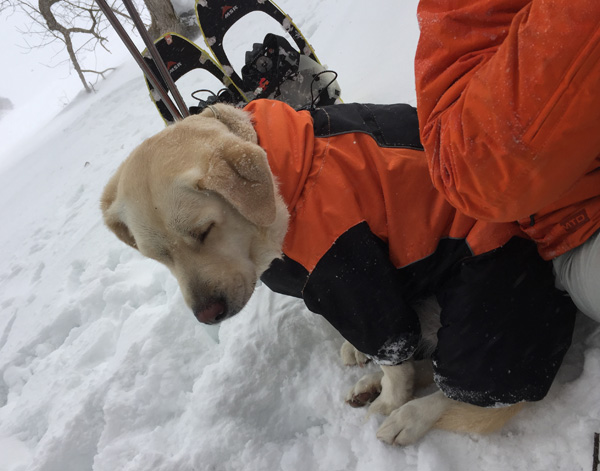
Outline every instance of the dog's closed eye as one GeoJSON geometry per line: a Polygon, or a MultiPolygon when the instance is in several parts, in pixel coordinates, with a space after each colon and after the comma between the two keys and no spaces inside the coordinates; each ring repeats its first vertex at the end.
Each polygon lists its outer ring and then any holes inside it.
{"type": "Polygon", "coordinates": [[[208,223],[210,224],[204,226],[204,227],[197,230],[194,230],[189,233],[191,237],[200,242],[200,243],[204,243],[209,234],[215,226],[215,222],[208,223]]]}

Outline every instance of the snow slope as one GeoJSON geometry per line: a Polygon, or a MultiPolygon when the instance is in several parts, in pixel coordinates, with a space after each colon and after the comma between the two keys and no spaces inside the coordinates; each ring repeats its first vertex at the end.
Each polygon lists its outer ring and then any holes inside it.
{"type": "MultiPolygon", "coordinates": [[[[342,340],[323,319],[308,312],[298,300],[274,295],[261,286],[243,313],[212,330],[198,324],[184,304],[174,279],[164,268],[122,244],[102,225],[98,202],[103,186],[120,162],[139,142],[164,127],[131,60],[105,80],[95,96],[80,98],[40,128],[34,114],[18,120],[19,128],[37,130],[15,148],[0,150],[0,222],[0,456],[0,471],[174,471],[203,470],[286,471],[405,470],[410,471],[591,470],[594,434],[600,430],[600,333],[597,325],[581,317],[574,345],[546,401],[530,406],[502,432],[485,438],[434,431],[418,444],[404,448],[388,447],[374,437],[382,416],[365,420],[365,411],[348,408],[342,401],[346,392],[365,370],[343,368],[337,355],[342,340]]],[[[415,17],[416,1],[288,0],[280,2],[310,39],[321,59],[338,72],[345,101],[414,103],[412,61],[418,33],[415,17]]]]}

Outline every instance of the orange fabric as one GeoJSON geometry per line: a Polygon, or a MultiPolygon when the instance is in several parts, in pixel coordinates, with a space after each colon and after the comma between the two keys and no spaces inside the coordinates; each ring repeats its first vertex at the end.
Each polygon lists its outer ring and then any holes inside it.
{"type": "Polygon", "coordinates": [[[284,243],[284,253],[311,272],[317,263],[342,233],[365,220],[373,233],[389,245],[391,262],[399,268],[431,255],[442,238],[465,238],[475,255],[500,247],[514,235],[521,234],[516,223],[497,223],[479,222],[457,212],[433,187],[422,151],[412,149],[379,147],[369,135],[361,133],[350,133],[327,137],[314,137],[311,115],[306,111],[297,112],[283,103],[257,99],[244,108],[253,113],[260,145],[266,150],[271,168],[280,183],[280,188],[291,214],[290,227],[284,243]]]}
{"type": "Polygon", "coordinates": [[[456,208],[472,217],[492,221],[519,220],[524,231],[536,241],[543,258],[550,259],[580,245],[600,227],[600,0],[420,0],[418,12],[421,33],[415,63],[419,121],[431,177],[435,186],[456,208]]]}

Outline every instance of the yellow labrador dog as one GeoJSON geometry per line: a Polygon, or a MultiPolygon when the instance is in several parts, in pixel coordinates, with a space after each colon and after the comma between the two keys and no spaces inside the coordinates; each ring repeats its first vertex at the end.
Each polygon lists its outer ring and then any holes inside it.
{"type": "MultiPolygon", "coordinates": [[[[101,202],[105,224],[124,242],[143,254],[167,266],[177,279],[185,301],[199,321],[206,323],[219,322],[238,313],[248,301],[258,280],[270,267],[274,260],[281,262],[284,245],[303,244],[309,247],[318,247],[321,233],[317,227],[306,237],[298,236],[296,224],[316,190],[313,183],[306,183],[303,192],[290,187],[279,174],[274,178],[273,169],[281,163],[273,161],[271,154],[284,154],[283,159],[299,145],[295,138],[315,153],[310,138],[311,115],[307,112],[296,112],[279,103],[255,104],[263,109],[260,113],[254,108],[255,123],[250,113],[225,105],[216,105],[165,129],[144,142],[125,160],[105,187],[101,202]],[[304,121],[292,129],[278,127],[286,116],[294,120],[297,114],[304,121]],[[271,135],[281,140],[267,152],[263,149],[271,135]],[[263,121],[265,132],[257,137],[256,127],[260,117],[263,121]]],[[[414,388],[431,376],[431,370],[409,361],[382,361],[382,373],[364,376],[350,392],[347,401],[354,406],[370,404],[371,411],[390,415],[378,430],[378,437],[385,442],[403,445],[415,442],[434,427],[456,431],[486,433],[499,429],[521,408],[520,404],[491,408],[481,407],[450,398],[441,391],[413,400],[414,388]]],[[[416,306],[421,322],[414,325],[424,331],[416,350],[434,349],[439,325],[439,305],[429,299],[416,306]]],[[[367,357],[354,347],[356,342],[351,334],[341,350],[345,364],[363,364],[367,357]]],[[[307,178],[325,178],[327,170],[325,161],[315,167],[297,170],[307,178]]],[[[336,217],[337,207],[345,218],[349,211],[337,203],[324,211],[323,220],[326,224],[336,217]]],[[[371,138],[360,133],[348,144],[365,147],[358,141],[371,138]]],[[[412,164],[420,162],[410,150],[407,160],[412,164]]],[[[333,155],[332,144],[328,141],[323,149],[333,155]]],[[[330,112],[325,112],[324,121],[331,126],[330,112]]],[[[320,261],[316,262],[308,268],[317,272],[320,261]]],[[[419,257],[419,247],[414,247],[415,256],[419,257]]]]}
{"type": "Polygon", "coordinates": [[[212,323],[239,312],[249,299],[259,277],[269,266],[272,260],[281,256],[281,248],[287,227],[288,215],[284,203],[278,195],[263,151],[259,146],[248,116],[239,110],[220,107],[221,120],[203,116],[194,116],[166,129],[141,144],[121,166],[105,188],[101,203],[106,224],[124,242],[139,250],[142,254],[166,265],[177,279],[185,301],[201,322],[212,323]]]}

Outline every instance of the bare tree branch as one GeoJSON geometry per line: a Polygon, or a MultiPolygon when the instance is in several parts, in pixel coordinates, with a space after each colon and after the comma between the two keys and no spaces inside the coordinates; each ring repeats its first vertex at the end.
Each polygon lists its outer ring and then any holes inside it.
{"type": "MultiPolygon", "coordinates": [[[[90,53],[94,53],[98,46],[109,52],[107,34],[108,22],[94,0],[0,0],[0,13],[22,11],[31,21],[17,30],[23,34],[24,49],[28,50],[49,46],[58,41],[67,53],[68,60],[77,74],[85,90],[91,92],[94,88],[86,79],[85,74],[96,74],[96,79],[112,69],[97,71],[82,67],[81,64],[90,53]]],[[[179,20],[169,0],[136,0],[147,6],[145,17],[150,17],[151,22],[150,29],[151,35],[156,38],[167,32],[189,33],[179,20]]],[[[135,29],[120,0],[112,0],[111,8],[116,15],[131,25],[132,31],[135,29]]]]}

